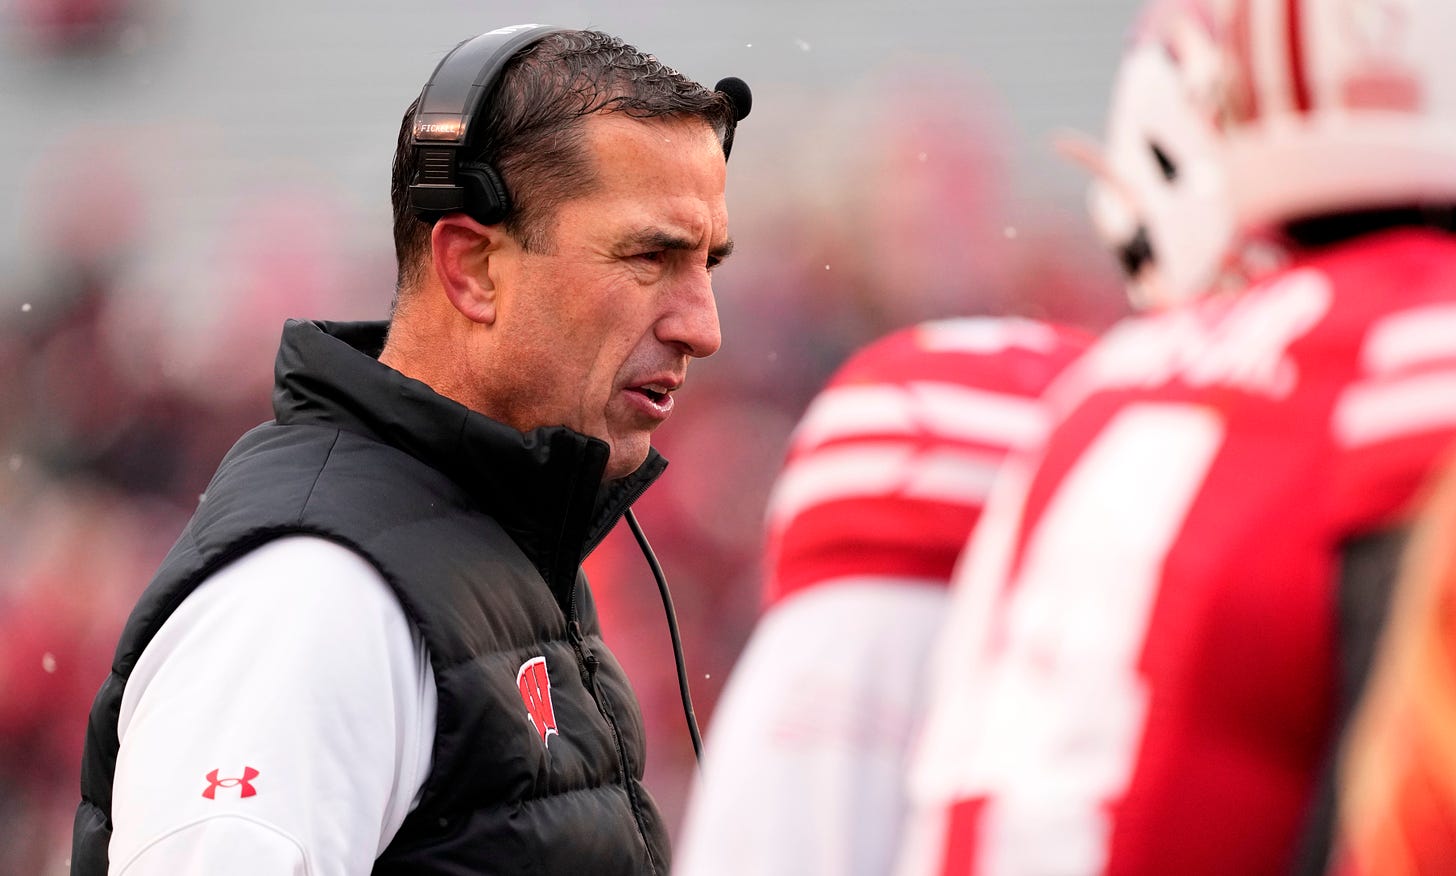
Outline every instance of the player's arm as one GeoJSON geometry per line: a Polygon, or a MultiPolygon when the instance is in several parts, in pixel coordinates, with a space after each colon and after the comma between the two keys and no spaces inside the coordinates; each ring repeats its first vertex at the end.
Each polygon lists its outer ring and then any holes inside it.
{"type": "Polygon", "coordinates": [[[139,659],[121,702],[110,855],[111,873],[132,876],[202,872],[213,874],[339,874],[367,872],[408,813],[429,767],[435,712],[435,683],[422,642],[378,572],[358,555],[318,538],[290,537],[267,544],[216,573],[178,607],[139,659]]]}
{"type": "Polygon", "coordinates": [[[1336,763],[1363,692],[1388,615],[1390,603],[1409,536],[1409,527],[1399,526],[1349,539],[1341,548],[1337,600],[1338,721],[1330,742],[1330,751],[1306,825],[1293,872],[1299,876],[1318,876],[1327,872],[1335,822],[1337,786],[1336,763]]]}
{"type": "Polygon", "coordinates": [[[739,661],[709,726],[704,762],[675,856],[677,876],[763,874],[876,874],[890,872],[904,803],[902,785],[910,734],[922,708],[920,679],[927,649],[940,620],[947,595],[943,583],[826,583],[793,595],[773,607],[758,626],[739,661]]]}

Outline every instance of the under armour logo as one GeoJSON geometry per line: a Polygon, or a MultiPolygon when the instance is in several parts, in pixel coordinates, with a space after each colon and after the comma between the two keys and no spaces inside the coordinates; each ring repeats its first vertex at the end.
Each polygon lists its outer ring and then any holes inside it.
{"type": "Polygon", "coordinates": [[[518,669],[517,684],[527,711],[527,717],[538,733],[544,745],[549,746],[549,735],[558,733],[551,696],[550,683],[544,656],[538,656],[527,661],[518,669]]]}
{"type": "Polygon", "coordinates": [[[219,769],[214,769],[206,775],[209,786],[202,792],[202,796],[207,799],[215,799],[217,788],[240,788],[240,798],[246,798],[256,795],[256,790],[250,782],[259,775],[258,770],[245,766],[241,778],[219,778],[219,769]]]}

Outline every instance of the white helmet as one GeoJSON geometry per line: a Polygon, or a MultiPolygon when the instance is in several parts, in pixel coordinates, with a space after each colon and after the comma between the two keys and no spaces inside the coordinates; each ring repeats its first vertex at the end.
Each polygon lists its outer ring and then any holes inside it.
{"type": "Polygon", "coordinates": [[[1186,3],[1159,3],[1149,10],[1119,68],[1109,112],[1105,147],[1098,149],[1083,141],[1062,144],[1072,158],[1090,166],[1095,176],[1089,192],[1089,211],[1100,238],[1118,255],[1127,274],[1129,296],[1136,308],[1161,308],[1205,294],[1214,288],[1228,253],[1234,230],[1216,137],[1199,90],[1217,68],[1217,48],[1206,25],[1188,12],[1186,3]]]}
{"type": "Polygon", "coordinates": [[[1292,220],[1355,210],[1456,203],[1456,0],[1202,0],[1213,17],[1226,73],[1210,107],[1224,144],[1231,200],[1239,230],[1253,234],[1276,229],[1292,220]]]}

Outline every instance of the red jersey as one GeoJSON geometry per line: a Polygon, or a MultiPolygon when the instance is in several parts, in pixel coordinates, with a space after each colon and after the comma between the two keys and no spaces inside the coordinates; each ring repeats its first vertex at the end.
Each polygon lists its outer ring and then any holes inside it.
{"type": "Polygon", "coordinates": [[[1049,424],[1039,398],[1053,378],[1088,347],[1089,338],[1075,330],[1014,318],[960,318],[923,323],[873,342],[849,359],[810,406],[795,431],[786,464],[768,504],[768,605],[821,582],[846,577],[881,576],[948,583],[955,563],[990,491],[991,479],[1010,450],[1040,443],[1049,424]]]}
{"type": "Polygon", "coordinates": [[[875,342],[850,359],[807,410],[769,503],[769,606],[744,649],[711,719],[700,777],[675,852],[675,876],[882,876],[894,863],[905,806],[903,782],[910,745],[925,705],[924,664],[947,602],[953,566],[984,504],[992,475],[1012,448],[1040,445],[1049,421],[1038,395],[1087,346],[1079,333],[1021,319],[971,318],[924,323],[875,342]]]}
{"type": "Polygon", "coordinates": [[[1182,874],[1281,874],[1290,862],[1334,728],[1338,567],[1342,542],[1399,522],[1456,432],[1456,238],[1403,229],[1324,250],[1233,297],[1202,300],[1180,310],[1128,320],[1108,334],[1048,394],[1056,421],[1043,449],[1012,460],[987,507],[963,570],[932,676],[934,703],[911,780],[917,812],[902,859],[903,873],[1182,874]]]}

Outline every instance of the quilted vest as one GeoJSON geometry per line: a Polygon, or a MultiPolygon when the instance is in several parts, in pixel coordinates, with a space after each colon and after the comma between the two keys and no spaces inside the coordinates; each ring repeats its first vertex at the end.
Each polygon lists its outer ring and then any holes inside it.
{"type": "Polygon", "coordinates": [[[248,432],[223,460],[195,514],[132,613],[91,713],[83,761],[82,800],[75,822],[72,873],[106,873],[120,704],[128,676],[150,640],[183,599],[220,567],[269,540],[291,534],[310,534],[339,542],[377,567],[428,646],[439,698],[432,767],[420,801],[375,865],[376,874],[631,874],[668,872],[669,852],[665,825],[641,781],[645,756],[641,713],[624,673],[601,639],[597,616],[581,562],[667,464],[655,451],[635,474],[603,487],[608,446],[562,427],[522,434],[465,408],[376,362],[386,329],[383,323],[335,324],[291,321],[285,328],[277,365],[273,421],[248,432]]]}

